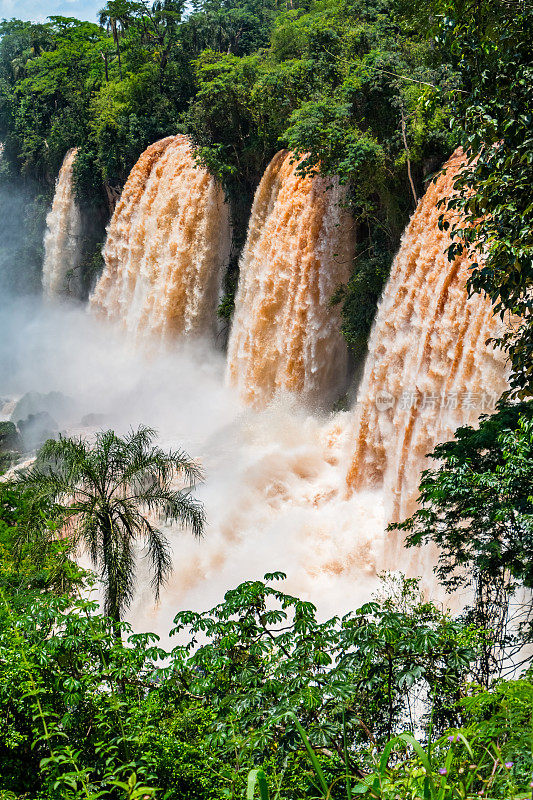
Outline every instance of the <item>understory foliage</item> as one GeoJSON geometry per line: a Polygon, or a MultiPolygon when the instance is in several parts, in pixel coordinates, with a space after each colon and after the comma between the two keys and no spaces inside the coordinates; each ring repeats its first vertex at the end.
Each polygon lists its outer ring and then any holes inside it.
{"type": "MultiPolygon", "coordinates": [[[[413,580],[396,587],[398,593],[382,602],[370,602],[351,614],[319,623],[314,605],[287,595],[277,588],[259,581],[245,583],[225,595],[224,603],[207,613],[178,612],[174,633],[185,634],[188,644],[173,651],[176,666],[187,689],[195,696],[202,696],[213,709],[218,723],[212,740],[230,754],[237,745],[254,757],[266,755],[273,747],[281,753],[292,748],[299,738],[289,715],[296,714],[314,747],[328,748],[344,761],[344,740],[347,736],[355,749],[349,753],[348,769],[361,770],[355,751],[361,746],[386,741],[402,724],[414,724],[413,712],[421,696],[433,707],[435,726],[444,725],[452,718],[457,689],[476,651],[476,636],[422,599],[413,580]],[[227,724],[238,718],[238,729],[227,724]],[[200,643],[205,635],[209,644],[200,643]]],[[[283,578],[282,573],[266,576],[267,580],[283,578]]]]}
{"type": "Polygon", "coordinates": [[[231,798],[244,796],[248,771],[260,769],[281,797],[345,797],[347,785],[354,794],[383,798],[467,797],[445,787],[466,786],[473,792],[490,785],[492,797],[517,797],[530,778],[532,696],[530,679],[499,683],[490,693],[464,683],[478,646],[479,633],[422,600],[415,581],[387,581],[381,597],[344,617],[319,622],[314,606],[282,592],[282,574],[267,575],[265,581],[249,581],[227,593],[222,603],[207,613],[181,612],[175,618],[176,645],[169,652],[162,649],[155,634],[135,634],[121,621],[122,638],[116,635],[116,622],[100,614],[96,602],[80,598],[78,574],[65,596],[43,572],[40,579],[28,580],[27,566],[2,551],[0,607],[0,702],[3,720],[0,743],[0,796],[20,798],[231,798]],[[23,590],[5,577],[15,569],[27,576],[23,590]]]}
{"type": "Polygon", "coordinates": [[[490,632],[490,637],[483,648],[478,666],[478,678],[486,684],[503,670],[516,670],[516,657],[525,643],[531,641],[533,570],[533,403],[501,404],[495,414],[482,420],[478,429],[459,428],[452,441],[437,446],[432,456],[439,466],[423,473],[420,485],[419,508],[411,518],[393,527],[406,532],[408,545],[419,545],[432,541],[439,547],[437,574],[442,584],[451,591],[464,587],[472,587],[474,591],[473,606],[469,615],[473,624],[490,632]]]}

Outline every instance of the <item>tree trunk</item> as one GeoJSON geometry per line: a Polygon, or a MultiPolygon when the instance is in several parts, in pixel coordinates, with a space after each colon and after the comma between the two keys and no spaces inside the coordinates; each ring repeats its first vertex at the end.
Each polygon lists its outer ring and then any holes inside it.
{"type": "Polygon", "coordinates": [[[118,32],[116,25],[116,22],[113,22],[113,36],[115,41],[117,53],[119,70],[119,75],[121,81],[122,79],[121,55],[120,51],[118,32]]]}

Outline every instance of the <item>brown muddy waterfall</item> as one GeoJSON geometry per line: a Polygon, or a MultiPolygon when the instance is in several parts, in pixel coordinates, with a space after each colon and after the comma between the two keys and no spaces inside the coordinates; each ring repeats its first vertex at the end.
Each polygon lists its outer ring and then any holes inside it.
{"type": "Polygon", "coordinates": [[[44,256],[42,281],[44,295],[49,300],[64,296],[79,297],[81,284],[77,271],[80,261],[81,217],[79,208],[76,202],[73,189],[73,168],[77,153],[77,148],[72,148],[65,156],[57,181],[52,207],[46,219],[46,230],[44,238],[44,256]]]}
{"type": "Polygon", "coordinates": [[[382,489],[389,509],[388,519],[399,520],[413,512],[420,472],[429,464],[425,458],[437,443],[450,439],[458,426],[475,424],[482,413],[491,413],[506,384],[506,365],[502,352],[494,350],[486,341],[498,332],[499,323],[493,314],[489,300],[478,294],[468,296],[466,288],[470,264],[466,257],[458,257],[451,263],[445,254],[450,241],[448,233],[439,229],[440,199],[452,196],[454,177],[462,162],[462,155],[458,151],[446,165],[445,173],[430,185],[406,229],[377,313],[369,343],[369,350],[355,414],[355,449],[347,482],[354,491],[370,487],[382,489]]]}
{"type": "MultiPolygon", "coordinates": [[[[132,171],[111,221],[104,251],[106,266],[90,302],[95,326],[100,314],[118,322],[130,334],[166,339],[178,335],[164,355],[149,348],[149,358],[137,370],[149,392],[128,390],[115,404],[129,425],[130,415],[159,429],[163,442],[187,448],[202,461],[207,477],[202,493],[210,528],[200,544],[178,531],[170,531],[176,569],[158,608],[153,607],[148,586],[131,612],[136,628],[167,631],[176,608],[206,608],[240,580],[261,576],[267,570],[285,569],[290,591],[319,601],[325,613],[340,613],[367,599],[376,585],[376,575],[388,568],[421,575],[436,598],[433,551],[414,556],[386,526],[413,510],[420,472],[436,443],[450,437],[459,425],[474,424],[482,412],[490,413],[507,380],[504,358],[485,343],[498,327],[486,299],[466,292],[469,264],[464,258],[447,260],[448,233],[439,230],[439,199],[449,196],[461,158],[457,153],[435,184],[431,184],[408,225],[376,315],[356,405],[349,411],[332,413],[332,403],[345,388],[348,355],[339,331],[338,309],[330,307],[331,296],[353,269],[354,237],[352,223],[342,204],[344,193],[338,183],[299,176],[288,152],[280,152],[271,162],[256,193],[245,246],[226,363],[219,351],[180,345],[179,335],[200,336],[214,329],[221,277],[227,262],[230,235],[228,212],[221,189],[194,161],[187,139],[176,135],[148,147],[132,171]],[[124,411],[124,396],[136,411],[124,411]]],[[[112,375],[118,358],[99,352],[98,358],[113,360],[112,375]]]]}
{"type": "Polygon", "coordinates": [[[130,333],[166,340],[177,335],[189,336],[212,333],[216,326],[216,311],[224,269],[227,265],[230,243],[229,213],[222,190],[205,170],[196,165],[188,139],[183,136],[172,136],[151,145],[141,156],[129,176],[110,223],[104,251],[105,269],[90,300],[91,308],[105,317],[120,321],[130,333]]]}
{"type": "Polygon", "coordinates": [[[342,207],[344,192],[336,181],[299,176],[290,152],[281,150],[268,166],[255,195],[245,248],[241,258],[239,284],[229,345],[227,375],[245,402],[261,407],[277,393],[289,392],[307,404],[328,407],[346,389],[347,349],[341,334],[338,308],[331,308],[330,301],[336,288],[347,281],[351,271],[354,247],[353,223],[342,207]]]}

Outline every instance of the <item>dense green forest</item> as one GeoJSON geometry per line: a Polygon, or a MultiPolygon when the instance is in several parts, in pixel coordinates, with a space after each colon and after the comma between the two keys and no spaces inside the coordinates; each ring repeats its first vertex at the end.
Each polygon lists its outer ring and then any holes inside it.
{"type": "MultiPolygon", "coordinates": [[[[356,356],[362,356],[379,296],[406,222],[426,187],[456,146],[462,145],[469,158],[457,181],[458,195],[442,202],[454,216],[450,257],[465,247],[472,257],[471,291],[486,292],[503,318],[518,320],[501,335],[512,368],[510,390],[477,431],[466,427],[436,449],[434,467],[422,475],[419,510],[400,525],[412,548],[431,541],[441,549],[436,575],[448,590],[475,584],[472,605],[456,618],[422,596],[416,581],[385,576],[378,597],[344,617],[321,621],[313,604],[285,594],[281,572],[233,588],[218,606],[204,614],[182,611],[175,617],[171,652],[162,650],[154,633],[133,633],[123,618],[136,588],[133,552],[137,542],[147,544],[155,594],[171,567],[168,542],[145,513],[159,510],[200,535],[205,520],[194,490],[203,475],[185,453],[166,453],[153,446],[155,433],[143,427],[124,439],[106,431],[91,444],[66,438],[47,443],[29,471],[0,485],[0,800],[147,798],[218,800],[236,797],[409,800],[533,798],[533,686],[530,662],[533,574],[533,89],[533,6],[526,0],[230,0],[109,0],[95,24],[57,16],[40,25],[13,20],[0,23],[0,211],[21,218],[23,235],[12,229],[0,244],[0,290],[30,291],[39,288],[44,218],[66,150],[78,146],[74,182],[84,218],[84,267],[88,282],[98,273],[105,226],[132,166],[148,144],[173,133],[189,134],[198,160],[220,181],[231,204],[234,242],[221,313],[229,316],[253,193],[270,158],[284,146],[303,158],[301,170],[341,177],[359,233],[353,276],[331,301],[342,303],[344,335],[356,356]],[[72,556],[79,541],[86,543],[95,572],[82,571],[72,556]],[[104,587],[104,614],[90,597],[99,577],[104,587]],[[177,493],[169,483],[176,471],[185,478],[186,489],[177,493]]],[[[0,425],[0,452],[16,450],[14,425],[0,425]]]]}
{"type": "MultiPolygon", "coordinates": [[[[175,616],[172,651],[162,650],[154,633],[135,633],[121,620],[100,614],[98,603],[86,598],[94,578],[71,561],[72,544],[53,535],[73,506],[61,507],[49,486],[34,472],[19,484],[3,485],[0,494],[0,693],[3,725],[0,734],[0,798],[17,798],[229,798],[240,797],[321,798],[365,797],[392,800],[456,800],[481,796],[503,799],[531,797],[533,686],[530,673],[514,674],[510,665],[485,658],[494,645],[493,631],[468,615],[458,620],[422,597],[416,580],[386,577],[378,597],[345,617],[320,620],[313,605],[283,592],[282,572],[231,589],[219,605],[203,614],[183,610],[175,616]]],[[[98,471],[118,444],[108,433],[91,454],[81,455],[98,471]]],[[[96,561],[108,575],[114,559],[103,549],[96,561]]],[[[75,457],[76,446],[64,441],[54,447],[75,457]]],[[[79,485],[92,485],[89,469],[79,485]]],[[[120,594],[127,601],[130,584],[120,594]]],[[[98,522],[85,532],[97,532],[98,522]]]]}
{"type": "MultiPolygon", "coordinates": [[[[461,80],[447,43],[437,46],[428,31],[435,26],[437,10],[394,0],[276,4],[272,2],[198,3],[184,11],[184,3],[171,0],[152,4],[115,0],[102,9],[101,26],[58,17],[41,26],[14,21],[3,23],[0,56],[0,138],[5,142],[4,169],[31,182],[46,205],[64,155],[71,146],[80,147],[75,169],[76,187],[91,226],[84,260],[85,270],[98,272],[103,227],[134,163],[149,143],[177,131],[191,135],[199,158],[222,183],[232,204],[234,247],[222,313],[231,314],[239,250],[243,243],[253,194],[270,159],[282,146],[307,155],[302,168],[338,175],[351,186],[350,202],[359,228],[358,270],[352,283],[337,294],[345,309],[345,335],[355,351],[361,355],[377,300],[404,226],[425,186],[460,140],[449,124],[454,93],[461,80]]],[[[26,240],[21,259],[31,263],[36,284],[40,267],[39,248],[43,214],[41,204],[27,210],[36,235],[31,254],[26,240]]]]}
{"type": "MultiPolygon", "coordinates": [[[[493,226],[502,243],[494,265],[477,274],[477,288],[488,292],[496,301],[504,288],[503,307],[521,311],[532,245],[531,234],[521,230],[519,221],[531,211],[528,175],[531,163],[530,52],[531,4],[521,1],[474,3],[462,0],[345,0],[295,3],[212,1],[186,6],[177,0],[149,3],[132,0],[112,0],[101,10],[100,25],[59,17],[38,25],[13,20],[2,23],[0,49],[0,139],[4,142],[3,183],[22,180],[34,201],[25,205],[26,229],[18,260],[23,263],[26,285],[38,283],[44,213],[62,160],[69,147],[80,147],[75,167],[76,188],[86,215],[84,269],[90,276],[98,274],[104,227],[129,172],[142,151],[155,140],[180,131],[191,136],[199,160],[221,181],[231,202],[234,246],[221,313],[231,315],[239,250],[243,243],[253,193],[270,158],[283,146],[305,156],[301,169],[339,176],[350,188],[349,200],[359,234],[354,277],[333,299],[343,304],[344,334],[357,356],[362,355],[375,306],[407,220],[428,182],[459,143],[477,156],[486,148],[475,172],[484,190],[472,214],[497,209],[502,187],[512,202],[498,212],[493,226]],[[511,283],[500,274],[514,257],[511,283]]],[[[509,342],[520,377],[528,370],[525,354],[516,343],[509,342]]]]}

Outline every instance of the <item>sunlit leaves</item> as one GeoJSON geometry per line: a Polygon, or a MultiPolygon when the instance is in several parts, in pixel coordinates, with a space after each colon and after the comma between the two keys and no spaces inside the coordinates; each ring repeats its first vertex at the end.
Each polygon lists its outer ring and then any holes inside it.
{"type": "Polygon", "coordinates": [[[175,665],[189,691],[211,705],[217,721],[212,733],[216,746],[232,752],[238,728],[240,746],[252,755],[268,754],[274,743],[280,758],[300,741],[290,717],[295,713],[314,746],[341,749],[346,724],[352,741],[364,742],[390,733],[407,712],[409,692],[432,691],[438,684],[441,703],[467,669],[473,654],[472,643],[460,625],[418,598],[415,587],[408,582],[398,595],[399,608],[392,602],[370,602],[352,614],[322,622],[318,620],[314,606],[284,593],[268,583],[249,581],[226,594],[224,602],[205,614],[178,613],[174,633],[187,634],[187,640],[198,642],[194,652],[189,645],[174,648],[175,665]]]}

